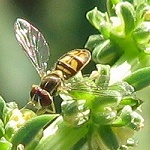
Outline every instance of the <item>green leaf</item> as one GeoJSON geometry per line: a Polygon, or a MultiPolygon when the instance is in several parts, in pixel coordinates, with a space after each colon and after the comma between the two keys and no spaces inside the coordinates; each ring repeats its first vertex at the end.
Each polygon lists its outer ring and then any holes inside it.
{"type": "Polygon", "coordinates": [[[130,85],[134,87],[135,91],[141,90],[142,89],[150,85],[150,67],[146,67],[141,69],[140,69],[134,72],[125,78],[124,81],[128,82],[130,85]]]}
{"type": "Polygon", "coordinates": [[[46,124],[50,122],[59,115],[54,114],[56,115],[43,115],[35,117],[30,120],[17,131],[17,133],[15,133],[11,141],[13,145],[13,146],[12,150],[16,150],[16,148],[19,144],[23,144],[24,146],[28,145],[43,128],[43,127],[47,125],[46,124]]]}
{"type": "Polygon", "coordinates": [[[87,139],[85,138],[83,138],[77,142],[71,149],[72,150],[83,150],[87,149],[88,144],[87,143],[87,139]]]}
{"type": "Polygon", "coordinates": [[[47,135],[41,139],[38,145],[35,149],[36,150],[51,150],[49,149],[56,150],[70,150],[77,142],[83,138],[88,131],[86,124],[77,128],[67,126],[63,121],[61,116],[60,116],[47,128],[43,131],[48,134],[47,135]],[[55,132],[51,133],[52,128],[55,132]]]}

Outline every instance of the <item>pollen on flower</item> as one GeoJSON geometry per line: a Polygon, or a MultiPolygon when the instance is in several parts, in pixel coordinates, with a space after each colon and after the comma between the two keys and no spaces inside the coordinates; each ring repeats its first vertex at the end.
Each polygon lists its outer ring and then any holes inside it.
{"type": "Polygon", "coordinates": [[[23,116],[20,110],[18,109],[14,109],[12,112],[12,114],[10,118],[10,120],[18,121],[19,119],[23,117],[23,116]]]}
{"type": "Polygon", "coordinates": [[[26,121],[36,116],[36,115],[32,110],[25,109],[21,110],[21,111],[23,115],[23,117],[26,121]]]}
{"type": "Polygon", "coordinates": [[[14,109],[12,112],[12,114],[9,120],[12,121],[14,121],[16,126],[19,128],[20,127],[28,120],[34,117],[35,117],[35,113],[33,111],[25,109],[20,110],[18,109],[14,109]]]}

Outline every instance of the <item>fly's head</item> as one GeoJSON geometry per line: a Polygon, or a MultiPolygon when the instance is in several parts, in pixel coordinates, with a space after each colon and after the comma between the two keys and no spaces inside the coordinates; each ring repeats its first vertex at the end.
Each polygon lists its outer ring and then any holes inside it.
{"type": "Polygon", "coordinates": [[[39,86],[35,85],[33,85],[30,93],[31,101],[37,109],[39,109],[47,107],[53,103],[53,98],[47,91],[43,89],[39,86]]]}

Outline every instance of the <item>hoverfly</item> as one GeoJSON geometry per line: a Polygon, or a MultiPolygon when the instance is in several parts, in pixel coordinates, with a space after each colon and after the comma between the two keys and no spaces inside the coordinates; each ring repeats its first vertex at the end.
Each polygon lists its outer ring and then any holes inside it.
{"type": "Polygon", "coordinates": [[[69,79],[79,72],[81,70],[87,65],[91,58],[91,55],[89,51],[85,49],[75,49],[65,54],[61,57],[58,59],[53,68],[52,71],[47,71],[47,63],[49,59],[50,54],[49,51],[49,47],[44,37],[40,31],[32,25],[26,21],[22,19],[18,18],[15,23],[14,26],[16,37],[19,43],[22,47],[27,56],[30,60],[41,78],[41,82],[40,85],[33,85],[30,94],[31,101],[30,101],[38,110],[41,109],[45,108],[51,105],[55,105],[53,103],[53,96],[63,87],[64,83],[64,81],[69,79]]]}

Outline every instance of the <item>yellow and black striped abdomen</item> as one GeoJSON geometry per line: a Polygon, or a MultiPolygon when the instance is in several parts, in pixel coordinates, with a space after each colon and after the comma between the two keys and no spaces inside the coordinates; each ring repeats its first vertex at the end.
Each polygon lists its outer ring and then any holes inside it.
{"type": "Polygon", "coordinates": [[[66,80],[70,78],[76,74],[76,73],[84,68],[90,60],[91,59],[91,55],[89,51],[85,49],[75,49],[67,53],[58,59],[57,63],[55,65],[54,70],[58,70],[62,71],[65,81],[66,80]]]}

